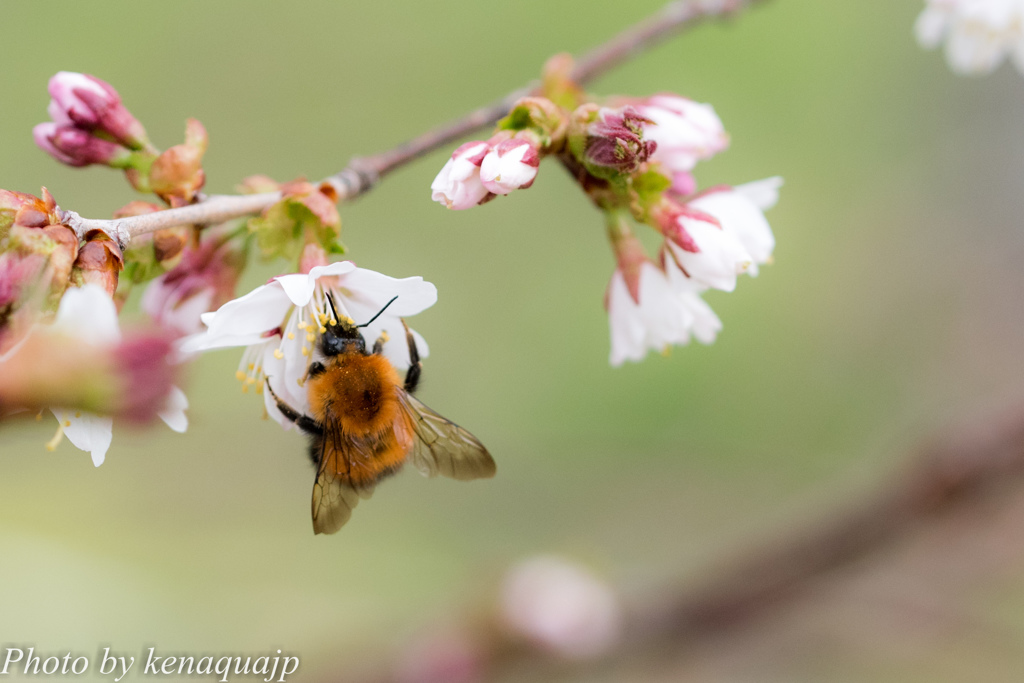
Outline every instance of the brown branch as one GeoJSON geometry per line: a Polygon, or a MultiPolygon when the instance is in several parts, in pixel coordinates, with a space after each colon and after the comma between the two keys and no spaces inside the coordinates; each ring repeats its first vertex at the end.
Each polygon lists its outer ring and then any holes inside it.
{"type": "MultiPolygon", "coordinates": [[[[655,603],[632,605],[623,638],[614,651],[596,661],[567,662],[512,637],[495,617],[481,622],[478,614],[467,619],[463,631],[473,635],[473,658],[481,668],[479,680],[518,679],[527,671],[531,680],[576,679],[589,673],[612,671],[635,662],[694,656],[690,647],[712,638],[721,638],[759,620],[767,621],[828,579],[842,577],[845,570],[884,560],[888,552],[959,516],[967,516],[988,504],[1012,506],[1024,487],[1024,410],[1017,409],[1002,419],[973,421],[970,428],[928,447],[903,474],[891,482],[892,476],[862,504],[837,512],[823,522],[756,549],[752,549],[712,573],[713,579],[703,585],[657,591],[655,603]]],[[[373,683],[393,683],[404,678],[388,668],[361,679],[373,683]]]]}
{"type": "MultiPolygon", "coordinates": [[[[385,175],[427,153],[457,140],[473,131],[493,124],[505,115],[517,100],[536,91],[539,84],[532,83],[510,93],[497,101],[380,154],[352,159],[346,168],[322,181],[334,187],[340,202],[350,201],[374,188],[385,175]]],[[[573,80],[581,84],[586,84],[644,50],[707,19],[727,17],[761,0],[674,0],[659,12],[616,36],[579,59],[572,73],[573,80]]],[[[64,224],[72,228],[81,237],[91,230],[103,230],[124,246],[135,236],[178,225],[207,225],[258,214],[281,199],[280,193],[265,193],[256,195],[230,196],[212,196],[195,205],[115,220],[86,219],[72,211],[64,211],[64,224]]]]}

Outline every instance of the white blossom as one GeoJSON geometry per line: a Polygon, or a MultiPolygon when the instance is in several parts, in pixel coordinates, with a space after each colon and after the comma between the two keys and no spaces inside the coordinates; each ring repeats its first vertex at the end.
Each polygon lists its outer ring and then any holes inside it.
{"type": "Polygon", "coordinates": [[[696,102],[679,96],[666,94],[649,97],[637,106],[641,114],[654,123],[644,125],[644,138],[657,142],[657,148],[651,157],[653,161],[662,163],[673,175],[691,171],[700,160],[706,160],[727,148],[729,144],[729,138],[720,119],[711,105],[696,102]]]}
{"type": "Polygon", "coordinates": [[[632,294],[625,275],[618,267],[614,273],[609,286],[607,303],[611,341],[610,362],[612,366],[621,366],[626,360],[641,361],[650,350],[662,352],[672,345],[683,345],[689,342],[691,333],[704,343],[714,341],[714,332],[709,333],[708,313],[717,323],[717,318],[700,298],[698,293],[688,285],[670,282],[669,277],[653,263],[647,262],[640,266],[637,284],[638,300],[632,294]]]}
{"type": "MultiPolygon", "coordinates": [[[[436,287],[419,277],[396,279],[343,261],[312,268],[309,272],[279,276],[270,282],[202,317],[206,331],[184,339],[180,349],[186,353],[238,346],[246,347],[237,374],[245,389],[263,393],[267,413],[284,428],[290,429],[292,424],[279,410],[272,396],[263,390],[265,380],[284,402],[300,412],[308,413],[309,403],[304,387],[309,365],[320,353],[317,342],[335,315],[327,298],[330,293],[337,314],[362,325],[378,314],[392,298],[398,297],[374,322],[361,330],[368,349],[383,334],[387,334],[382,353],[399,369],[409,368],[410,357],[401,318],[421,312],[436,302],[436,287]]],[[[425,357],[429,351],[423,338],[413,331],[420,357],[425,357]]]]}
{"type": "Polygon", "coordinates": [[[1024,72],[1024,0],[927,0],[927,5],[916,21],[915,32],[919,43],[925,48],[935,48],[944,42],[947,61],[954,72],[967,75],[979,75],[993,72],[1005,59],[1010,58],[1020,71],[1024,72]]]}

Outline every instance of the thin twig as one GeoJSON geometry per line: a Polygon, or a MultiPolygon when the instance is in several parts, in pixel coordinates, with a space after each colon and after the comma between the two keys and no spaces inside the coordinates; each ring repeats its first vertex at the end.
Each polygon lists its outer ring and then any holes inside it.
{"type": "MultiPolygon", "coordinates": [[[[385,175],[429,152],[449,144],[473,131],[493,124],[507,114],[517,100],[536,91],[539,85],[535,82],[510,93],[499,100],[380,154],[352,159],[346,168],[322,181],[333,187],[340,202],[350,201],[374,188],[385,175]]],[[[676,0],[654,15],[624,31],[579,59],[571,75],[577,83],[585,84],[617,66],[640,52],[706,19],[726,17],[762,0],[676,0]]],[[[212,196],[195,205],[115,220],[86,219],[72,211],[64,211],[64,224],[74,229],[80,237],[93,230],[103,230],[124,246],[135,236],[178,225],[208,225],[258,214],[282,199],[279,192],[237,196],[229,195],[212,196]]]]}

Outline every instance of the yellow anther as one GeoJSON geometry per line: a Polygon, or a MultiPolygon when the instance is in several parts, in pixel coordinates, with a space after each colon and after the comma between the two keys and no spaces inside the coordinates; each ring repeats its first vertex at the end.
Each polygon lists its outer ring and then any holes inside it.
{"type": "Polygon", "coordinates": [[[256,378],[252,376],[251,376],[246,379],[246,384],[255,384],[256,382],[256,378]]]}
{"type": "Polygon", "coordinates": [[[380,338],[383,342],[386,342],[390,340],[390,335],[386,332],[388,331],[382,331],[380,338]]]}
{"type": "Polygon", "coordinates": [[[76,411],[75,416],[76,418],[80,418],[82,415],[81,411],[76,411]]]}
{"type": "Polygon", "coordinates": [[[665,345],[662,349],[660,354],[664,357],[670,357],[672,349],[671,345],[665,345]]]}
{"type": "Polygon", "coordinates": [[[322,327],[322,325],[328,320],[328,316],[324,313],[318,313],[317,317],[322,327]]]}
{"type": "Polygon", "coordinates": [[[320,334],[324,334],[326,331],[326,327],[322,326],[319,329],[320,334]]]}
{"type": "Polygon", "coordinates": [[[41,421],[43,416],[43,412],[41,409],[35,416],[35,420],[37,421],[41,421]]]}
{"type": "Polygon", "coordinates": [[[235,375],[237,380],[240,381],[244,381],[246,377],[245,373],[241,370],[237,370],[235,375]]]}
{"type": "Polygon", "coordinates": [[[264,386],[262,382],[256,386],[255,393],[258,394],[262,394],[264,390],[264,386]]]}
{"type": "Polygon", "coordinates": [[[307,347],[303,346],[301,350],[301,352],[303,356],[307,356],[309,355],[309,351],[307,347]]]}
{"type": "Polygon", "coordinates": [[[249,389],[249,385],[244,383],[243,383],[241,387],[242,394],[243,393],[248,393],[249,389]]]}
{"type": "Polygon", "coordinates": [[[330,320],[330,324],[333,326],[335,326],[338,324],[336,319],[332,317],[330,320]]]}
{"type": "Polygon", "coordinates": [[[72,426],[70,420],[65,420],[63,423],[64,428],[72,426]]]}
{"type": "Polygon", "coordinates": [[[300,330],[304,330],[307,326],[305,322],[300,320],[297,324],[297,328],[300,330]]]}
{"type": "Polygon", "coordinates": [[[274,354],[275,358],[280,359],[282,359],[284,356],[283,352],[279,349],[275,349],[274,354]]]}
{"type": "Polygon", "coordinates": [[[250,363],[249,362],[248,367],[249,372],[251,372],[255,369],[255,365],[254,363],[250,363]]]}
{"type": "Polygon", "coordinates": [[[295,339],[295,335],[294,332],[290,332],[286,335],[289,340],[293,340],[295,339]]]}
{"type": "Polygon", "coordinates": [[[308,333],[306,336],[306,341],[309,342],[313,342],[315,339],[315,335],[312,333],[308,333]]]}

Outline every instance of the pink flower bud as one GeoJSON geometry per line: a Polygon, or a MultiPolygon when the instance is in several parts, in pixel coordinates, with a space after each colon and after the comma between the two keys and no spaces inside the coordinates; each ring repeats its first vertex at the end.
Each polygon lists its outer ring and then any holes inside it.
{"type": "Polygon", "coordinates": [[[528,140],[514,138],[501,141],[489,151],[483,159],[480,168],[480,176],[483,186],[489,191],[497,195],[506,195],[517,189],[527,189],[532,185],[537,174],[540,158],[538,148],[528,140]]]}
{"type": "Polygon", "coordinates": [[[78,167],[94,164],[101,164],[120,168],[126,166],[131,154],[129,150],[116,143],[96,137],[81,129],[69,126],[60,126],[51,122],[39,124],[33,128],[33,136],[37,145],[58,161],[71,166],[78,167]]]}
{"type": "Polygon", "coordinates": [[[147,135],[141,123],[122,105],[120,97],[116,90],[107,83],[90,75],[61,71],[50,79],[48,88],[52,99],[47,111],[58,126],[79,128],[85,131],[95,131],[105,133],[116,141],[133,150],[139,150],[149,147],[147,135]]]}
{"type": "Polygon", "coordinates": [[[487,199],[491,193],[484,185],[479,171],[483,160],[490,150],[488,142],[476,141],[466,143],[455,150],[451,157],[436,177],[431,186],[433,200],[453,210],[462,210],[472,208],[487,199]]]}

